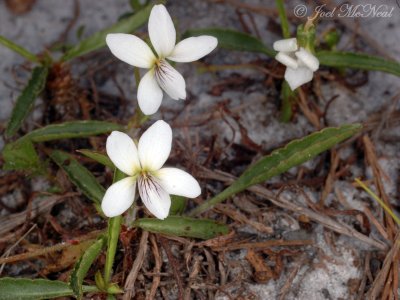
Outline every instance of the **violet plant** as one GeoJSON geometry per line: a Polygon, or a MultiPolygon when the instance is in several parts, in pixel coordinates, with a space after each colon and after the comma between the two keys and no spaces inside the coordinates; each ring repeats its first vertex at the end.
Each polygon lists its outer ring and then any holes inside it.
{"type": "Polygon", "coordinates": [[[223,191],[204,201],[184,215],[171,215],[171,210],[175,197],[196,198],[201,194],[201,184],[190,174],[177,168],[163,167],[169,155],[173,142],[172,128],[163,120],[144,122],[160,108],[164,92],[171,98],[177,100],[186,98],[185,79],[169,62],[192,62],[212,53],[217,46],[235,50],[258,52],[273,57],[286,66],[285,79],[293,97],[296,89],[311,81],[320,64],[333,67],[351,67],[370,70],[378,70],[400,75],[400,63],[360,54],[324,51],[315,53],[315,25],[312,20],[299,28],[297,37],[290,37],[282,2],[277,0],[283,31],[283,41],[266,41],[274,50],[256,38],[240,32],[220,28],[188,30],[181,41],[176,43],[176,31],[170,15],[163,4],[141,6],[138,2],[139,11],[111,27],[99,32],[67,50],[60,60],[54,60],[51,53],[36,55],[0,36],[0,43],[21,55],[36,66],[33,70],[31,79],[17,100],[6,130],[9,140],[2,153],[6,170],[19,170],[46,177],[46,167],[38,154],[36,144],[54,140],[91,137],[102,134],[109,134],[104,148],[108,156],[88,149],[80,150],[81,154],[113,170],[115,175],[112,183],[106,190],[94,175],[71,154],[59,150],[49,149],[46,153],[66,174],[69,179],[85,196],[93,201],[99,215],[108,221],[108,228],[91,241],[91,245],[76,263],[68,283],[41,279],[32,280],[7,278],[0,279],[0,294],[5,299],[38,299],[71,296],[81,299],[85,293],[104,293],[111,299],[124,291],[112,279],[113,267],[122,224],[153,232],[202,239],[208,239],[229,233],[227,225],[206,219],[197,219],[197,215],[232,196],[265,181],[309,160],[361,131],[363,126],[359,124],[344,125],[336,128],[327,128],[291,142],[285,147],[278,149],[254,163],[235,181],[223,191]],[[149,69],[137,84],[138,105],[135,115],[127,125],[99,120],[83,121],[79,120],[47,125],[15,139],[32,108],[37,97],[44,91],[50,70],[58,63],[67,64],[73,59],[107,45],[114,56],[135,67],[149,69]],[[89,269],[106,246],[106,260],[103,272],[97,271],[94,285],[87,286],[83,284],[89,269]],[[131,208],[138,195],[150,213],[150,218],[139,218],[131,208]],[[148,32],[153,49],[137,36],[130,34],[148,21],[148,32]],[[146,129],[136,144],[137,133],[146,129]],[[144,119],[137,119],[141,112],[148,116],[144,119]],[[132,121],[137,129],[132,137],[132,121]],[[134,222],[128,222],[125,218],[128,214],[134,222]]]}

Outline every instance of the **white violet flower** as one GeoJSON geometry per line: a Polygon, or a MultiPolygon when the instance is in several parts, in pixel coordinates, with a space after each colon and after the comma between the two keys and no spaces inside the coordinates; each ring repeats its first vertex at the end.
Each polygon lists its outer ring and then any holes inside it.
{"type": "Polygon", "coordinates": [[[313,74],[319,67],[319,62],[317,58],[311,53],[302,47],[298,47],[296,38],[288,38],[290,39],[285,39],[274,42],[273,47],[275,51],[279,51],[275,58],[287,67],[285,73],[285,79],[288,83],[291,89],[294,90],[298,87],[312,80],[313,74]]]}
{"type": "Polygon", "coordinates": [[[107,34],[106,41],[108,46],[113,54],[121,60],[135,67],[150,69],[143,77],[140,82],[138,88],[138,101],[140,109],[147,115],[154,114],[160,106],[163,96],[162,90],[168,94],[173,100],[186,99],[186,88],[185,81],[181,74],[177,71],[168,63],[167,59],[176,62],[190,62],[198,60],[208,54],[216,48],[218,42],[216,38],[211,36],[202,36],[186,38],[175,45],[176,41],[176,33],[174,25],[171,18],[164,5],[159,4],[153,7],[150,14],[148,26],[148,30],[151,43],[157,55],[156,57],[150,47],[142,40],[134,35],[118,33],[114,34],[107,34]]]}
{"type": "Polygon", "coordinates": [[[112,217],[120,215],[126,211],[132,204],[135,198],[136,185],[137,185],[139,194],[144,204],[151,213],[159,219],[164,219],[168,216],[171,204],[170,194],[193,198],[199,196],[201,192],[199,184],[191,175],[186,172],[176,168],[162,167],[169,156],[171,150],[172,138],[172,131],[170,126],[166,122],[159,120],[146,130],[139,140],[137,148],[134,142],[127,134],[117,131],[113,131],[107,139],[106,146],[107,153],[110,159],[119,170],[129,176],[111,185],[107,190],[102,201],[101,206],[104,213],[107,217],[112,217]]]}

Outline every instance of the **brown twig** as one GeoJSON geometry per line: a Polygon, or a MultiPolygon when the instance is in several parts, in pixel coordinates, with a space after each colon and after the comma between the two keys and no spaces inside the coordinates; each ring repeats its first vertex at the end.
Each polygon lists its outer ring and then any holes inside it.
{"type": "Polygon", "coordinates": [[[149,234],[147,231],[143,231],[140,241],[139,246],[139,248],[136,255],[136,258],[131,269],[129,274],[126,279],[124,287],[125,293],[123,296],[123,300],[129,300],[133,298],[135,294],[135,290],[134,285],[138,275],[141,268],[148,249],[148,243],[147,245],[149,234]]]}
{"type": "Polygon", "coordinates": [[[153,274],[154,272],[152,285],[149,293],[146,299],[150,300],[154,299],[157,291],[157,289],[160,283],[160,275],[159,275],[161,271],[162,262],[161,258],[156,239],[154,234],[151,234],[150,237],[151,246],[155,262],[155,264],[153,272],[153,274]]]}
{"type": "Polygon", "coordinates": [[[179,273],[177,262],[170,249],[169,242],[165,237],[160,236],[160,242],[167,255],[170,264],[175,277],[176,278],[176,282],[178,286],[179,296],[177,297],[181,300],[183,300],[184,292],[184,290],[182,280],[180,276],[180,271],[179,273]]]}

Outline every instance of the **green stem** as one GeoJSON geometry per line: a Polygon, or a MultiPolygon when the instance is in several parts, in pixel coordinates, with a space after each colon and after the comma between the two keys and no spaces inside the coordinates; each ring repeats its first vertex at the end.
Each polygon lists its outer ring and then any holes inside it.
{"type": "Polygon", "coordinates": [[[290,38],[289,23],[287,17],[283,0],[276,0],[276,4],[278,11],[281,24],[282,32],[283,36],[285,39],[290,38]]]}
{"type": "Polygon", "coordinates": [[[282,100],[281,111],[280,120],[285,123],[287,123],[291,120],[293,111],[293,106],[294,106],[296,102],[295,103],[296,92],[291,90],[286,80],[285,80],[282,85],[281,90],[281,102],[282,100]]]}
{"type": "Polygon", "coordinates": [[[107,249],[106,260],[104,270],[104,280],[106,288],[109,285],[111,277],[114,260],[116,252],[121,225],[122,221],[122,216],[118,216],[116,217],[110,218],[108,222],[108,230],[107,249]]]}

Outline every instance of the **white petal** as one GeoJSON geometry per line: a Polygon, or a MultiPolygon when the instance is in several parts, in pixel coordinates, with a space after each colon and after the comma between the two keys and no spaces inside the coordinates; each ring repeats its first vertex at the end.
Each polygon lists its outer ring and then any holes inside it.
{"type": "Polygon", "coordinates": [[[274,42],[273,47],[274,51],[291,52],[295,51],[298,49],[297,40],[296,38],[288,38],[290,39],[285,39],[279,40],[274,42]]]}
{"type": "Polygon", "coordinates": [[[193,176],[186,172],[176,168],[161,168],[156,174],[156,175],[160,181],[161,186],[170,194],[192,198],[198,197],[201,193],[201,189],[198,182],[193,176]]]}
{"type": "Polygon", "coordinates": [[[155,69],[155,77],[157,81],[160,86],[172,99],[177,100],[186,98],[186,86],[185,81],[181,74],[172,67],[169,63],[163,60],[159,62],[159,65],[155,69]]]}
{"type": "Polygon", "coordinates": [[[150,39],[153,46],[160,58],[165,58],[171,53],[174,48],[176,40],[176,33],[174,25],[170,16],[164,5],[161,4],[153,6],[149,19],[148,28],[150,39]]]}
{"type": "Polygon", "coordinates": [[[148,45],[144,41],[137,37],[129,34],[118,33],[116,34],[108,34],[106,38],[106,42],[111,51],[116,57],[125,62],[131,65],[141,68],[151,68],[154,64],[156,59],[152,51],[148,45]]]}
{"type": "Polygon", "coordinates": [[[168,216],[171,204],[171,200],[169,194],[163,189],[158,181],[153,177],[149,177],[145,178],[141,177],[138,181],[138,188],[140,196],[144,204],[149,211],[155,216],[159,219],[164,219],[168,216]]]}
{"type": "Polygon", "coordinates": [[[311,53],[303,48],[299,48],[301,49],[295,53],[295,54],[300,61],[314,72],[319,69],[319,60],[311,53]]]}
{"type": "Polygon", "coordinates": [[[291,89],[294,90],[298,87],[312,80],[313,76],[313,72],[307,67],[298,67],[297,69],[287,68],[285,74],[285,79],[288,83],[291,89]]]}
{"type": "Polygon", "coordinates": [[[139,84],[138,91],[138,100],[139,106],[142,112],[146,115],[150,115],[156,113],[160,106],[163,98],[163,93],[156,80],[154,76],[154,69],[152,69],[146,73],[141,80],[139,84]]]}
{"type": "Polygon", "coordinates": [[[144,132],[139,141],[138,148],[139,157],[143,170],[156,171],[160,169],[168,158],[171,150],[172,138],[172,128],[165,122],[161,120],[156,122],[144,132]]]}
{"type": "Polygon", "coordinates": [[[128,175],[133,175],[141,168],[140,165],[137,148],[132,139],[126,134],[122,132],[117,131],[113,131],[107,139],[106,146],[107,153],[109,157],[116,167],[124,173],[128,175]]]}
{"type": "Polygon", "coordinates": [[[275,59],[286,66],[291,68],[296,69],[298,66],[297,60],[295,59],[289,55],[283,52],[279,52],[275,57],[275,59]]]}
{"type": "Polygon", "coordinates": [[[135,196],[136,180],[132,177],[127,177],[111,185],[107,190],[103,198],[101,205],[102,209],[104,213],[107,217],[114,217],[120,215],[126,211],[130,207],[134,201],[135,196]]]}
{"type": "Polygon", "coordinates": [[[200,36],[198,37],[191,37],[183,40],[176,45],[172,52],[167,58],[176,62],[190,62],[195,61],[203,57],[208,54],[216,48],[218,41],[215,37],[209,36],[200,36]]]}

